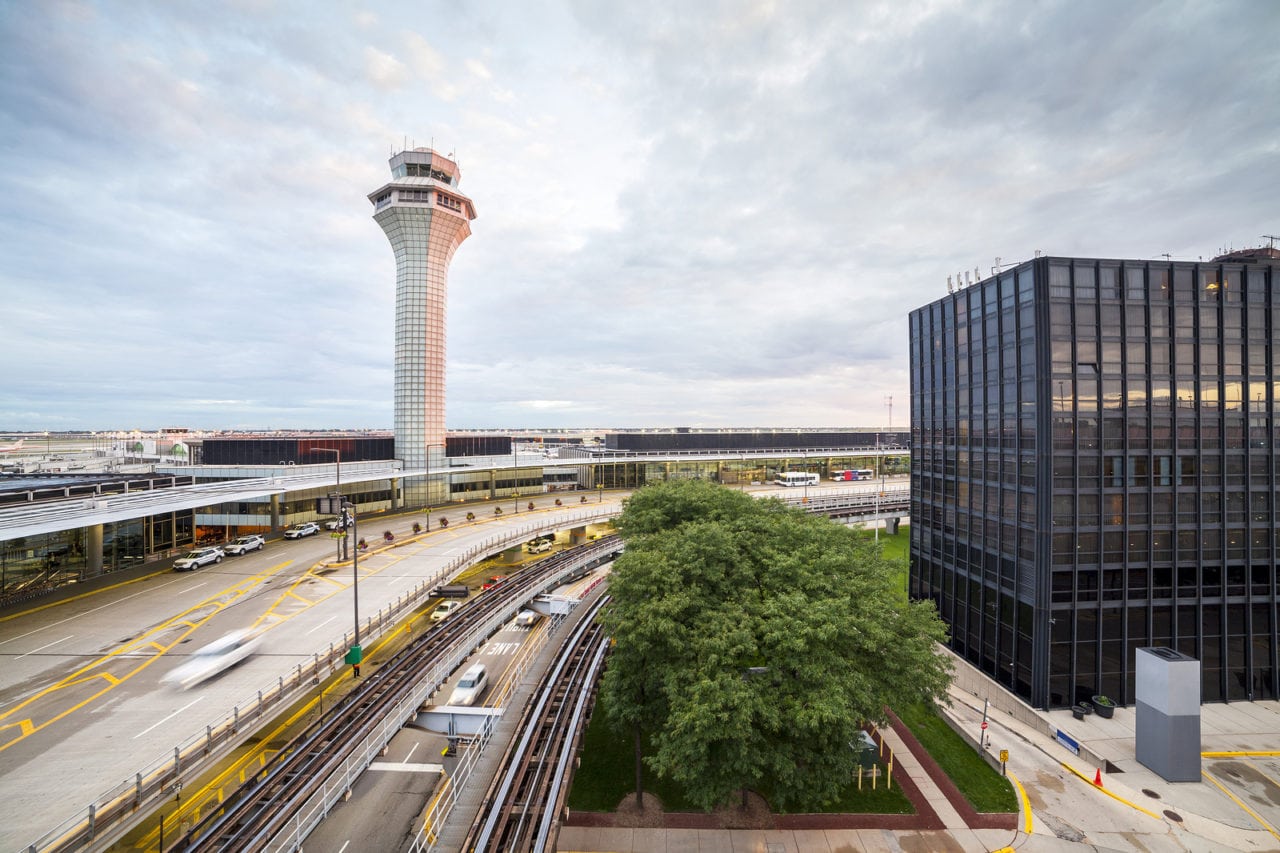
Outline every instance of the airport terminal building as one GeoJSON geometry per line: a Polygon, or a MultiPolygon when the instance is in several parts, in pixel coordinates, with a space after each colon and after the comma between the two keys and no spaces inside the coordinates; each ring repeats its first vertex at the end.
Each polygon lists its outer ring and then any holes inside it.
{"type": "Polygon", "coordinates": [[[1049,257],[1028,261],[910,312],[911,502],[910,594],[936,602],[956,652],[1037,708],[1060,708],[1099,693],[1125,705],[1134,701],[1136,648],[1170,646],[1201,661],[1203,701],[1276,698],[1280,685],[1277,655],[1278,549],[1280,538],[1277,509],[1280,297],[1280,252],[1263,250],[1201,263],[1049,257]]]}

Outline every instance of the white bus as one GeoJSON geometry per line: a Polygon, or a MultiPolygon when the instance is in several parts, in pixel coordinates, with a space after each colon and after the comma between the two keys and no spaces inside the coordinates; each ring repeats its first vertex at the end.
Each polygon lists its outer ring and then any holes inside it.
{"type": "Polygon", "coordinates": [[[774,483],[781,486],[791,487],[798,486],[819,485],[819,476],[817,473],[798,471],[780,471],[776,476],[774,483]]]}

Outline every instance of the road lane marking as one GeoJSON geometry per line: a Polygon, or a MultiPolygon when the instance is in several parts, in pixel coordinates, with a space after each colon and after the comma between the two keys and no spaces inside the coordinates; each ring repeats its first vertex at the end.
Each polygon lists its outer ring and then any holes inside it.
{"type": "Polygon", "coordinates": [[[1065,762],[1060,762],[1061,766],[1085,782],[1091,787],[1115,800],[1136,810],[1158,820],[1165,821],[1162,816],[1143,807],[1127,800],[1117,795],[1106,788],[1095,785],[1093,781],[1070,765],[1065,762]]]}
{"type": "Polygon", "coordinates": [[[311,629],[307,630],[303,635],[308,635],[312,633],[338,618],[336,615],[320,623],[311,629]]]}
{"type": "MultiPolygon", "coordinates": [[[[1,623],[73,602],[85,598],[101,594],[120,587],[161,576],[170,570],[167,569],[92,591],[87,592],[4,616],[0,618],[1,623]]],[[[148,590],[136,593],[106,605],[91,609],[87,613],[106,608],[133,597],[146,594],[152,591],[148,590]]],[[[42,630],[79,617],[74,616],[45,626],[36,630],[42,630]]]]}
{"type": "Polygon", "coordinates": [[[1280,834],[1266,821],[1228,789],[1207,771],[1202,770],[1202,775],[1210,781],[1254,819],[1275,838],[1280,839],[1280,834]]]}
{"type": "Polygon", "coordinates": [[[14,662],[23,658],[36,653],[70,639],[74,637],[74,635],[68,635],[68,636],[50,643],[14,658],[14,662]]]}
{"type": "Polygon", "coordinates": [[[1008,772],[1008,776],[1012,779],[1018,790],[1022,802],[1025,815],[1025,834],[1031,835],[1033,831],[1032,814],[1031,805],[1027,794],[1022,784],[1012,772],[1008,772]]]}
{"type": "Polygon", "coordinates": [[[203,697],[199,697],[166,717],[158,721],[150,727],[134,735],[133,740],[148,733],[154,729],[198,703],[202,701],[203,697]]]}

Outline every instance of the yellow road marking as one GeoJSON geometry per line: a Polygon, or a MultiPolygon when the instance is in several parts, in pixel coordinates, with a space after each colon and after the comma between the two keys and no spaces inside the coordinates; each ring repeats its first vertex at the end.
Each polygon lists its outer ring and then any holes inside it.
{"type": "Polygon", "coordinates": [[[1249,757],[1280,756],[1280,751],[1207,751],[1201,753],[1202,757],[1209,758],[1234,757],[1249,757]]]}
{"type": "MultiPolygon", "coordinates": [[[[0,721],[7,719],[38,701],[59,691],[86,684],[101,678],[107,685],[39,724],[28,718],[19,728],[20,735],[0,745],[0,753],[33,734],[46,728],[89,704],[144,669],[233,602],[246,594],[268,577],[289,565],[293,561],[286,561],[263,572],[245,579],[174,616],[36,693],[14,707],[0,714],[0,721]],[[146,653],[137,665],[118,676],[108,672],[94,671],[98,666],[124,659],[149,647],[159,650],[154,653],[146,653]],[[188,626],[166,646],[151,639],[161,633],[188,626]],[[204,617],[191,621],[189,615],[206,610],[204,617]]],[[[0,731],[14,728],[11,724],[0,726],[0,731]]]]}
{"type": "Polygon", "coordinates": [[[1151,817],[1155,819],[1163,821],[1163,817],[1137,804],[1120,797],[1104,787],[1095,786],[1093,781],[1083,774],[1064,762],[1060,762],[1061,766],[1063,767],[1095,789],[1117,801],[1151,817]]]}
{"type": "Polygon", "coordinates": [[[167,573],[171,570],[166,569],[98,589],[86,592],[53,602],[51,602],[7,615],[0,618],[1,623],[63,605],[85,598],[101,594],[108,591],[156,577],[167,573]]]}
{"type": "MultiPolygon", "coordinates": [[[[188,797],[184,797],[182,805],[166,818],[166,822],[180,816],[185,816],[193,822],[198,821],[202,807],[212,801],[221,802],[224,796],[223,789],[229,780],[237,779],[243,784],[267,765],[268,756],[280,751],[268,745],[309,713],[316,705],[345,682],[341,667],[337,676],[327,688],[323,688],[316,696],[300,706],[296,712],[259,739],[257,746],[237,759],[200,789],[188,797]]],[[[158,844],[158,826],[138,841],[143,850],[149,850],[158,844]]],[[[384,646],[392,640],[398,632],[392,631],[384,635],[368,652],[368,658],[381,652],[384,646]]]]}
{"type": "Polygon", "coordinates": [[[1275,829],[1253,810],[1230,791],[1214,777],[1206,771],[1202,770],[1202,775],[1210,781],[1253,818],[1274,837],[1280,840],[1280,836],[1275,829]]]}
{"type": "Polygon", "coordinates": [[[1025,816],[1024,831],[1027,835],[1031,835],[1033,831],[1032,814],[1031,805],[1027,794],[1022,784],[1012,772],[1008,772],[1009,779],[1012,779],[1018,790],[1023,806],[1025,816]]]}

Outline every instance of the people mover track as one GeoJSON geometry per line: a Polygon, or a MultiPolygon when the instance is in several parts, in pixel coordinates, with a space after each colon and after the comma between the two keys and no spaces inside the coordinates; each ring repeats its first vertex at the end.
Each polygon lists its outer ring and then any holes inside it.
{"type": "Polygon", "coordinates": [[[462,848],[466,851],[546,851],[556,818],[567,792],[568,765],[576,752],[609,641],[596,617],[609,598],[602,595],[578,624],[526,706],[515,736],[486,795],[480,812],[462,848]]]}
{"type": "Polygon", "coordinates": [[[363,748],[369,760],[416,711],[423,700],[448,674],[453,658],[459,658],[499,627],[519,605],[537,594],[608,561],[621,546],[618,537],[608,537],[535,563],[464,605],[455,615],[434,625],[366,679],[329,714],[309,727],[171,849],[195,851],[243,851],[271,849],[296,849],[332,803],[347,791],[369,761],[351,761],[363,748]]]}

